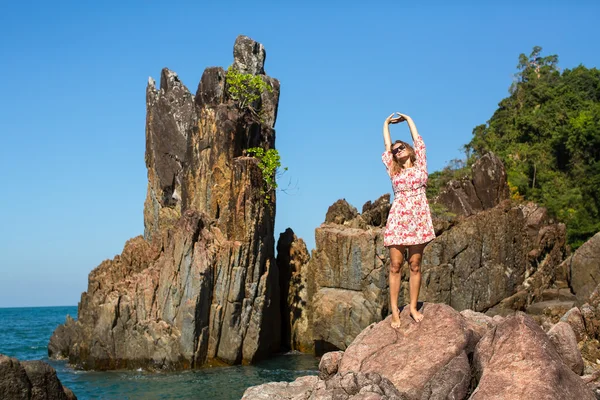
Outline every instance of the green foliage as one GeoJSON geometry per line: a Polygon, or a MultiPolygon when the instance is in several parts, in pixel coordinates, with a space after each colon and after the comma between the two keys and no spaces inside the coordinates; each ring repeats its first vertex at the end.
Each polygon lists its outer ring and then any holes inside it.
{"type": "Polygon", "coordinates": [[[434,202],[430,202],[430,210],[433,217],[439,219],[443,219],[450,220],[456,217],[456,214],[455,214],[451,212],[443,205],[439,203],[434,202]]]}
{"type": "Polygon", "coordinates": [[[245,74],[238,71],[231,66],[227,69],[226,80],[228,94],[233,100],[237,101],[240,108],[251,107],[260,97],[263,92],[266,91],[272,92],[273,88],[262,79],[260,75],[245,74]]]}
{"type": "Polygon", "coordinates": [[[470,172],[471,170],[468,162],[460,159],[454,159],[443,169],[440,171],[436,171],[429,175],[427,184],[426,193],[432,207],[442,188],[451,180],[460,180],[466,177],[470,176],[470,172]]]}
{"type": "Polygon", "coordinates": [[[568,241],[575,249],[600,229],[600,71],[582,66],[560,72],[557,67],[558,57],[554,55],[542,57],[540,47],[535,47],[530,55],[521,54],[509,96],[501,101],[498,108],[487,124],[477,126],[473,131],[473,138],[466,148],[478,158],[489,150],[495,152],[505,163],[512,198],[534,201],[548,208],[550,214],[567,225],[568,241]]]}
{"type": "MultiPolygon", "coordinates": [[[[278,169],[281,167],[280,156],[276,149],[270,149],[266,150],[260,147],[248,148],[247,152],[259,160],[258,166],[261,171],[264,185],[261,191],[261,195],[263,195],[265,204],[269,204],[273,194],[277,188],[276,177],[278,169]]],[[[287,167],[283,169],[287,172],[287,167]]]]}

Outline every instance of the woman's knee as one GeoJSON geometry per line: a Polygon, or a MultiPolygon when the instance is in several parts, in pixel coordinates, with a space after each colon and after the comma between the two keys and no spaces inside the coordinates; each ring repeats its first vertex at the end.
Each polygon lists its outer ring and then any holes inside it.
{"type": "Polygon", "coordinates": [[[416,260],[414,261],[410,261],[409,264],[411,273],[420,273],[421,271],[421,269],[420,260],[416,260]]]}
{"type": "Polygon", "coordinates": [[[391,273],[396,274],[400,273],[402,264],[402,261],[392,260],[390,264],[390,271],[391,273]]]}

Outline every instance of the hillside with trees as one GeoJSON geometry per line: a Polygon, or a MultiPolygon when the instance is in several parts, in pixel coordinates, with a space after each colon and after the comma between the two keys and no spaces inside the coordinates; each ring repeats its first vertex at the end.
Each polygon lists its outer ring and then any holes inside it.
{"type": "Polygon", "coordinates": [[[474,127],[472,140],[465,145],[466,161],[454,160],[444,170],[435,172],[430,175],[428,194],[432,200],[447,181],[464,175],[473,162],[487,152],[492,151],[502,159],[506,168],[512,198],[519,201],[533,201],[547,208],[552,216],[566,224],[569,244],[575,249],[600,229],[600,71],[595,68],[589,69],[581,65],[573,69],[559,70],[558,65],[558,55],[542,56],[542,47],[534,47],[530,55],[520,54],[518,69],[508,97],[500,101],[498,108],[487,123],[474,127]]]}

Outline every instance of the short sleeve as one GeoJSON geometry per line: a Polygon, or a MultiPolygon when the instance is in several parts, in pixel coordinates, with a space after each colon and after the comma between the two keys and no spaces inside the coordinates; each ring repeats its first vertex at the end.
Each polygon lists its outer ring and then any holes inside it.
{"type": "Polygon", "coordinates": [[[417,167],[426,171],[427,171],[426,149],[423,140],[421,136],[417,134],[417,136],[413,142],[416,159],[415,163],[417,167]]]}
{"type": "Polygon", "coordinates": [[[390,170],[392,165],[393,159],[392,153],[389,151],[385,151],[382,155],[382,161],[384,164],[389,175],[391,176],[390,170]]]}

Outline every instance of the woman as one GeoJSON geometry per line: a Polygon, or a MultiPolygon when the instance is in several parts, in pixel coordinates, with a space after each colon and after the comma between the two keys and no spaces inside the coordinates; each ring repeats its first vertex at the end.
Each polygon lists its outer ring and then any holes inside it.
{"type": "Polygon", "coordinates": [[[426,244],[435,238],[431,216],[426,194],[426,186],[428,177],[426,161],[425,146],[412,119],[404,114],[392,113],[384,122],[383,133],[386,152],[381,156],[391,180],[394,193],[394,200],[389,214],[384,232],[384,245],[389,249],[391,262],[389,278],[390,296],[390,303],[392,311],[392,327],[396,328],[400,326],[398,303],[401,276],[400,272],[404,259],[405,250],[408,249],[408,260],[410,268],[409,288],[410,296],[410,314],[416,322],[420,322],[424,317],[417,309],[417,301],[419,294],[421,279],[420,265],[424,248],[426,244]],[[389,124],[396,124],[404,121],[408,123],[413,141],[414,149],[409,144],[399,140],[392,144],[389,128],[389,124]]]}

